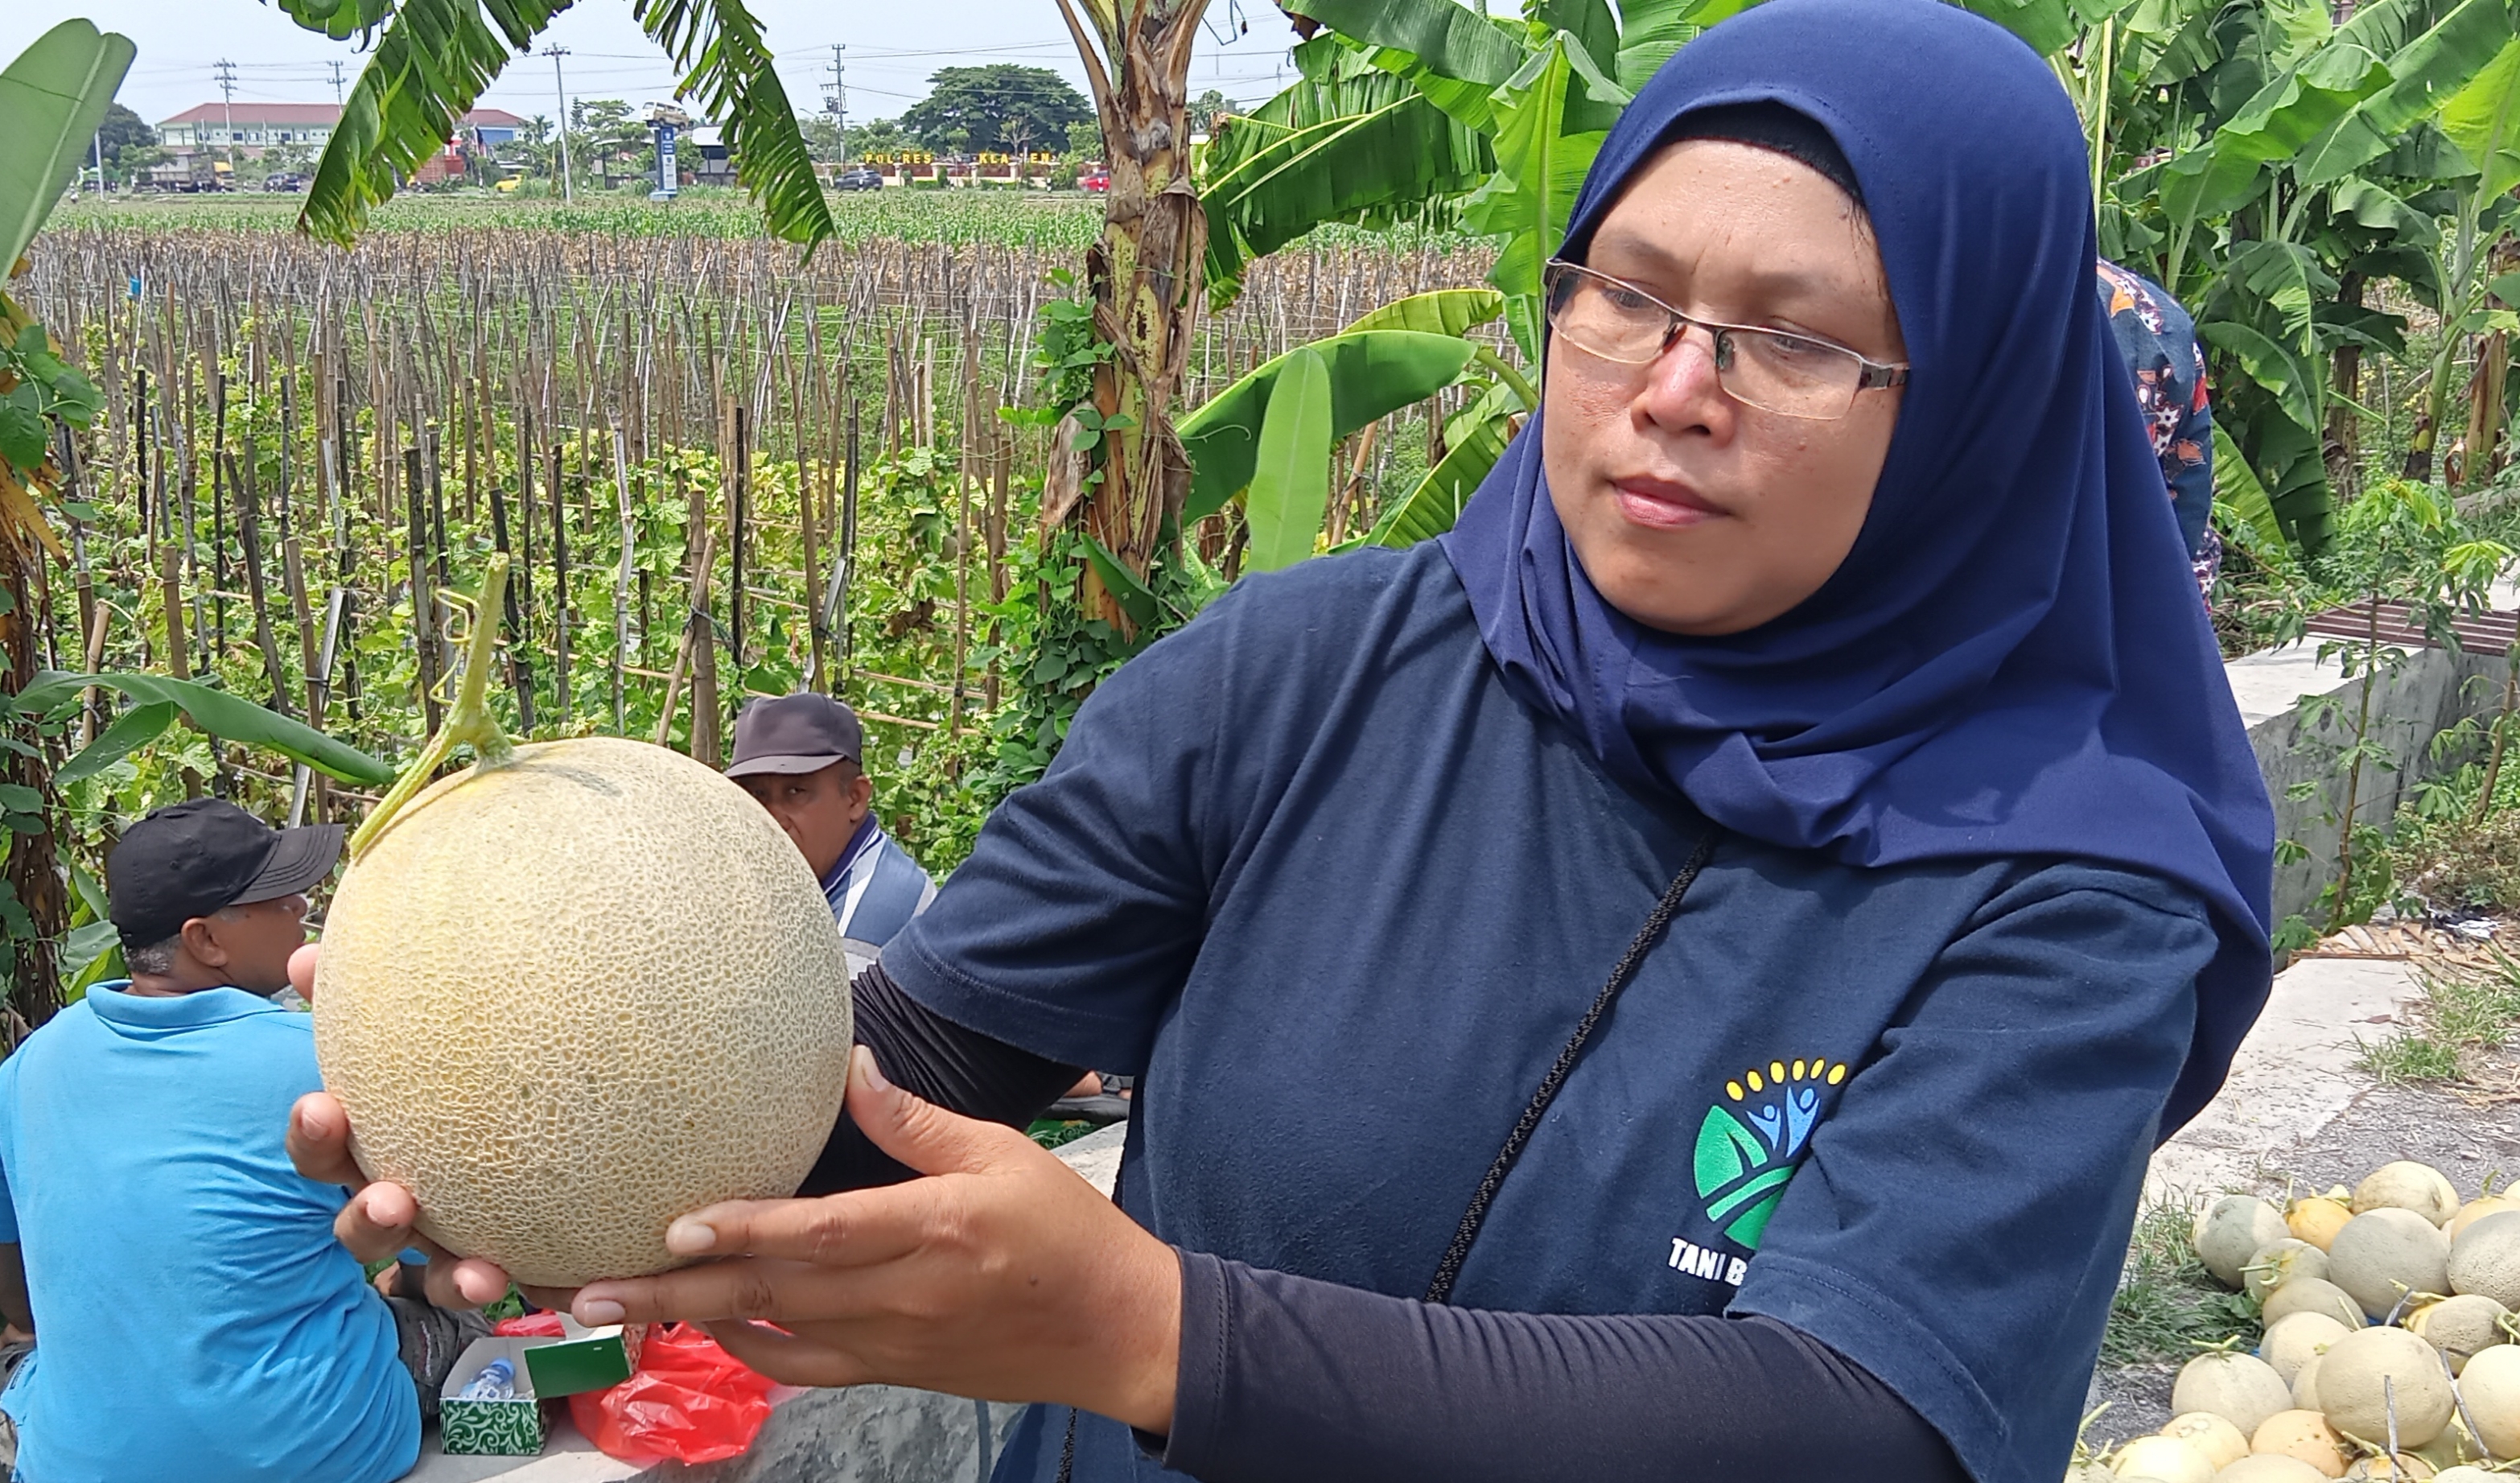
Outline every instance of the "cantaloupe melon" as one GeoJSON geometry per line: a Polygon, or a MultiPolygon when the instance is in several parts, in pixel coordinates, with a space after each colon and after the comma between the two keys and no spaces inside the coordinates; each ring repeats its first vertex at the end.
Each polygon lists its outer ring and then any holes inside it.
{"type": "Polygon", "coordinates": [[[2329,1278],[2375,1319],[2387,1317],[2409,1293],[2449,1294],[2449,1239],[2440,1228],[2418,1213],[2392,1206],[2381,1206],[2356,1216],[2336,1236],[2329,1249],[2329,1278]]]}
{"type": "Polygon", "coordinates": [[[2505,1344],[2485,1349],[2472,1358],[2456,1382],[2466,1416],[2473,1421],[2479,1441],[2498,1458],[2520,1458],[2520,1346],[2505,1344]]]}
{"type": "Polygon", "coordinates": [[[2250,1434],[2269,1417],[2291,1407],[2292,1399],[2288,1385],[2266,1362],[2251,1354],[2218,1350],[2197,1355],[2182,1368],[2173,1386],[2172,1409],[2175,1416],[2205,1412],[2231,1421],[2243,1434],[2250,1434]]]}
{"type": "Polygon", "coordinates": [[[2453,1374],[2461,1371],[2474,1354],[2488,1347],[2508,1342],[2508,1335],[2499,1323],[2508,1313],[2500,1302],[2481,1294],[2464,1294],[2426,1304],[2407,1317],[2403,1326],[2431,1344],[2448,1358],[2453,1374]]]}
{"type": "Polygon", "coordinates": [[[2458,1209],[2460,1201],[2452,1184],[2437,1170],[2420,1162],[2402,1160],[2382,1165],[2356,1187],[2351,1205],[2357,1215],[2380,1208],[2405,1208],[2418,1214],[2437,1227],[2447,1223],[2458,1209]]]}
{"type": "Polygon", "coordinates": [[[2119,1450],[2112,1461],[2114,1476],[2122,1483],[2147,1480],[2151,1483],[2209,1483],[2215,1470],[2202,1454],[2182,1440],[2155,1435],[2135,1438],[2119,1450]]]}
{"type": "Polygon", "coordinates": [[[2179,1416],[2161,1428],[2160,1434],[2186,1442],[2198,1452],[2218,1471],[2251,1453],[2249,1436],[2228,1419],[2212,1414],[2199,1412],[2179,1416]]]}
{"type": "Polygon", "coordinates": [[[2279,1285],[2268,1295],[2262,1307],[2262,1320],[2268,1326],[2296,1312],[2318,1312],[2334,1319],[2350,1327],[2366,1326],[2368,1320],[2358,1303],[2330,1281],[2322,1279],[2296,1278],[2279,1285]]]}
{"type": "Polygon", "coordinates": [[[2324,1249],[2296,1237],[2288,1236],[2260,1248],[2243,1268],[2244,1289],[2252,1299],[2263,1303],[2274,1288],[2296,1280],[2325,1280],[2328,1274],[2328,1256],[2324,1249]]]}
{"type": "Polygon", "coordinates": [[[2210,1483],[2321,1483],[2331,1475],[2322,1473],[2310,1464],[2282,1454],[2261,1454],[2240,1460],[2217,1472],[2210,1483]]]}
{"type": "Polygon", "coordinates": [[[2283,1216],[2271,1202],[2251,1196],[2228,1195],[2214,1200],[2199,1213],[2192,1228],[2192,1242],[2201,1264],[2222,1284],[2234,1288],[2242,1286],[2244,1267],[2258,1251],[2289,1235],[2283,1216]]]}
{"type": "Polygon", "coordinates": [[[2284,1456],[2305,1463],[2326,1478],[2340,1478],[2351,1461],[2349,1449],[2320,1414],[2314,1411],[2297,1410],[2280,1413],[2261,1425],[2251,1437],[2251,1447],[2254,1454],[2284,1456]]]}
{"type": "Polygon", "coordinates": [[[2353,1330],[2339,1321],[2318,1312],[2300,1312],[2287,1315],[2267,1326],[2259,1353],[2290,1388],[2304,1365],[2353,1330]]]}
{"type": "Polygon", "coordinates": [[[2365,1480],[2388,1480],[2392,1483],[2433,1483],[2439,1474],[2433,1463],[2410,1452],[2401,1452],[2394,1460],[2376,1455],[2363,1458],[2351,1466],[2345,1476],[2352,1483],[2362,1483],[2365,1480]]]}
{"type": "Polygon", "coordinates": [[[2435,1483],[2509,1483],[2509,1475],[2496,1473],[2472,1464],[2460,1464],[2443,1470],[2436,1475],[2435,1483]]]}
{"type": "Polygon", "coordinates": [[[2324,1356],[2315,1356],[2304,1364],[2294,1378],[2290,1391],[2293,1409],[2321,1414],[2317,1391],[2317,1371],[2324,1356]]]}
{"type": "Polygon", "coordinates": [[[2466,1202],[2446,1226],[2446,1232],[2452,1236],[2453,1244],[2468,1226],[2490,1215],[2520,1211],[2520,1202],[2507,1195],[2497,1194],[2482,1197],[2466,1202]]]}
{"type": "Polygon", "coordinates": [[[2391,1437],[2390,1411],[2394,1404],[2396,1440],[2403,1449],[2418,1448],[2442,1433],[2454,1411],[2451,1385],[2436,1350],[2415,1335],[2395,1327],[2371,1327],[2351,1332],[2328,1348],[2319,1361],[2317,1391],[2324,1416],[2338,1432],[2366,1444],[2383,1445],[2391,1437]]]}
{"type": "Polygon", "coordinates": [[[2349,1199],[2338,1194],[2306,1196],[2292,1201],[2286,1209],[2285,1219],[2292,1236],[2326,1250],[2336,1233],[2354,1215],[2349,1199]]]}
{"type": "Polygon", "coordinates": [[[488,585],[458,713],[440,736],[474,742],[483,761],[410,797],[418,768],[381,804],[327,915],[313,1011],[323,1081],[347,1109],[362,1169],[410,1188],[424,1211],[420,1229],[455,1252],[495,1260],[521,1283],[563,1286],[675,1266],[661,1236],[673,1218],[718,1200],[790,1195],[832,1132],[844,1090],[852,1028],[840,939],[821,891],[796,848],[754,799],[700,762],[644,742],[602,737],[507,748],[493,725],[480,741],[479,690],[492,665],[487,642],[504,569],[488,585]]]}
{"type": "Polygon", "coordinates": [[[2465,1229],[2452,1247],[2446,1269],[2447,1281],[2454,1292],[2491,1297],[2508,1309],[2520,1304],[2520,1211],[2487,1215],[2465,1229]]]}

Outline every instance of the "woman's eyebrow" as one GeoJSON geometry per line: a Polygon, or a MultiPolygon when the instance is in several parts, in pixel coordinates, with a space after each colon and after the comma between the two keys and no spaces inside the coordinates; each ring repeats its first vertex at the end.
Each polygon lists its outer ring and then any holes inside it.
{"type": "MultiPolygon", "coordinates": [[[[1762,291],[1781,295],[1802,294],[1817,298],[1833,297],[1841,286],[1806,270],[1787,265],[1752,263],[1740,270],[1740,276],[1762,291]]],[[[1650,259],[1652,267],[1685,274],[1693,270],[1694,260],[1686,259],[1651,239],[1631,231],[1606,231],[1596,238],[1593,247],[1595,254],[1607,246],[1625,256],[1650,259]]]]}

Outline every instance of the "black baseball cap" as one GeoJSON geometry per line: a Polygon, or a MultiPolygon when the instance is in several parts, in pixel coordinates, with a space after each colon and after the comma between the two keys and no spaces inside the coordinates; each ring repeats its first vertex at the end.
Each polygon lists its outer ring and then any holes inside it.
{"type": "Polygon", "coordinates": [[[200,797],[156,810],[126,830],[106,864],[109,915],[126,945],[149,945],[175,935],[187,921],[231,906],[277,899],[307,889],[327,876],[340,856],[344,831],[338,824],[275,830],[230,802],[200,797]]]}
{"type": "Polygon", "coordinates": [[[773,698],[754,699],[737,717],[733,760],[724,772],[730,779],[760,774],[795,775],[816,772],[841,761],[862,761],[863,735],[861,724],[851,707],[830,697],[810,692],[773,698]]]}

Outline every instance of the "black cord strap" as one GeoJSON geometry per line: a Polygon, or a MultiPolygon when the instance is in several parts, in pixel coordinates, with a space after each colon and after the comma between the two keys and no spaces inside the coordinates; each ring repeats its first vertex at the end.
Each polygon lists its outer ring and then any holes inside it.
{"type": "Polygon", "coordinates": [[[1426,1292],[1424,1302],[1446,1303],[1498,1192],[1582,1055],[1597,1028],[1676,914],[1690,887],[1714,852],[1722,832],[1712,823],[1613,968],[1608,979],[1547,1072],[1479,1185],[1426,1292]]]}

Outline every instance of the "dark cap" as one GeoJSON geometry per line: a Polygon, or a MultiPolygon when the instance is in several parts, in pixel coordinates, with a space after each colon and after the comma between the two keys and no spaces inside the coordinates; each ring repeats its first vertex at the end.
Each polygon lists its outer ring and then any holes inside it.
{"type": "Polygon", "coordinates": [[[126,944],[138,946],[160,942],[180,931],[185,921],[227,907],[277,899],[307,889],[329,875],[342,850],[342,826],[323,825],[282,830],[271,828],[237,806],[219,799],[199,798],[158,809],[125,831],[106,864],[110,918],[126,944]]]}
{"type": "Polygon", "coordinates": [[[842,761],[862,761],[863,735],[859,720],[848,704],[811,692],[773,698],[756,699],[746,705],[737,718],[733,760],[725,771],[730,779],[758,774],[793,775],[816,772],[842,761]]]}

